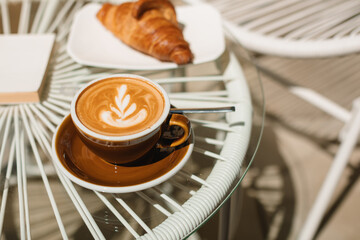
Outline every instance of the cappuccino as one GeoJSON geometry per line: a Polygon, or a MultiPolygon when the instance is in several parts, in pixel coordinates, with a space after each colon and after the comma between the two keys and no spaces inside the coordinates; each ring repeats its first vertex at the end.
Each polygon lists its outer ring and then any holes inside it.
{"type": "Polygon", "coordinates": [[[97,82],[87,87],[79,96],[76,103],[75,108],[76,113],[81,123],[93,132],[108,136],[124,136],[139,133],[150,127],[159,120],[163,113],[165,104],[165,100],[159,89],[154,85],[139,78],[127,77],[112,77],[97,82]]]}
{"type": "Polygon", "coordinates": [[[136,160],[144,156],[156,147],[169,148],[174,148],[186,142],[190,134],[190,124],[188,119],[182,115],[176,114],[170,114],[170,101],[166,92],[161,86],[151,80],[141,76],[129,74],[120,74],[94,80],[78,91],[73,100],[71,106],[71,117],[82,141],[95,154],[110,163],[118,165],[128,163],[136,160]],[[173,127],[171,126],[177,126],[183,129],[183,134],[172,138],[171,142],[165,142],[162,138],[163,133],[173,127]]]}

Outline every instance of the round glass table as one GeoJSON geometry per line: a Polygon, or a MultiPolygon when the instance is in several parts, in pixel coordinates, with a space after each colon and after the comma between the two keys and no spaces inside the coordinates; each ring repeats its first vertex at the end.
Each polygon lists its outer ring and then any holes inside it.
{"type": "Polygon", "coordinates": [[[0,137],[1,189],[0,230],[4,239],[69,239],[183,239],[189,237],[221,208],[238,188],[250,167],[261,139],[264,117],[264,101],[262,87],[257,70],[252,63],[250,54],[235,41],[230,30],[222,29],[224,37],[224,51],[219,55],[204,62],[185,66],[143,70],[88,66],[77,62],[68,53],[68,39],[75,16],[89,1],[0,1],[0,44],[6,56],[0,56],[0,81],[5,90],[0,90],[0,137]],[[172,104],[178,108],[235,106],[235,111],[230,113],[188,113],[194,133],[194,148],[188,163],[174,176],[157,186],[137,192],[116,194],[93,191],[77,185],[64,176],[53,164],[51,148],[53,134],[57,126],[69,112],[70,104],[75,93],[90,80],[119,73],[132,73],[148,77],[163,86],[168,93],[172,104]]]}

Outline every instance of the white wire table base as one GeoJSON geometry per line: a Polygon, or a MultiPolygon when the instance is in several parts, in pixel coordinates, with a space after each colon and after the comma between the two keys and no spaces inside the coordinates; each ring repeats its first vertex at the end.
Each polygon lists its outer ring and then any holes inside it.
{"type": "MultiPolygon", "coordinates": [[[[195,131],[195,147],[189,163],[174,177],[167,182],[156,187],[140,192],[125,194],[108,194],[86,190],[74,184],[54,168],[51,159],[51,139],[56,127],[68,113],[72,98],[76,91],[90,80],[125,71],[86,67],[75,63],[66,53],[66,40],[74,14],[85,3],[81,1],[31,1],[25,0],[16,4],[19,9],[19,23],[16,33],[27,34],[56,33],[56,41],[46,77],[46,85],[41,102],[12,105],[1,105],[0,110],[0,162],[2,179],[0,219],[0,231],[6,237],[18,235],[19,239],[31,239],[72,238],[82,230],[84,235],[98,239],[105,239],[113,235],[123,239],[129,238],[144,239],[181,239],[190,235],[220,207],[223,202],[243,175],[243,168],[246,168],[245,157],[248,149],[252,124],[252,103],[244,74],[236,57],[231,53],[212,63],[177,70],[163,71],[133,71],[133,73],[147,76],[165,87],[169,93],[172,104],[178,107],[212,107],[236,105],[236,112],[214,116],[198,115],[189,116],[195,131]],[[49,222],[48,231],[38,224],[45,220],[49,222]],[[225,71],[217,68],[227,63],[225,71]],[[12,216],[11,222],[4,216],[12,216]],[[188,73],[196,70],[197,74],[188,73]],[[205,87],[197,88],[198,84],[205,87]],[[198,71],[197,67],[204,68],[198,71]]],[[[11,23],[14,19],[12,2],[0,1],[2,35],[6,35],[15,32],[11,23]]]]}

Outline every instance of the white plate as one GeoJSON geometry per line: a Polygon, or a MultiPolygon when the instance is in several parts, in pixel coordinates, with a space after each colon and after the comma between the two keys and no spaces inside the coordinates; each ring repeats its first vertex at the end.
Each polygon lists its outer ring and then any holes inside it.
{"type": "MultiPolygon", "coordinates": [[[[150,70],[169,69],[179,67],[175,63],[167,62],[162,62],[154,58],[137,51],[124,44],[102,25],[96,18],[96,14],[102,5],[95,3],[84,6],[76,15],[70,33],[67,48],[69,55],[77,62],[81,64],[86,65],[108,68],[115,68],[135,70],[150,70]]],[[[193,64],[197,64],[211,61],[219,57],[225,49],[225,45],[220,14],[212,7],[206,4],[198,4],[191,6],[182,6],[176,7],[178,21],[185,26],[183,32],[185,40],[189,42],[192,51],[194,55],[193,64]]]]}

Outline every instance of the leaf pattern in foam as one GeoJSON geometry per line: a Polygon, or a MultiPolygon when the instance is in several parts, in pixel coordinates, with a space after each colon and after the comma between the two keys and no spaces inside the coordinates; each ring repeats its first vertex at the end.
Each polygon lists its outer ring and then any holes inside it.
{"type": "Polygon", "coordinates": [[[100,119],[107,124],[114,127],[124,128],[125,127],[130,127],[140,123],[144,121],[148,115],[146,109],[141,109],[136,113],[137,107],[136,103],[133,103],[129,106],[131,99],[130,94],[126,94],[127,90],[126,84],[122,84],[121,87],[117,88],[118,93],[116,97],[115,95],[115,99],[116,107],[112,104],[109,106],[110,110],[102,111],[100,114],[100,119]],[[118,118],[114,117],[114,112],[118,118]]]}

